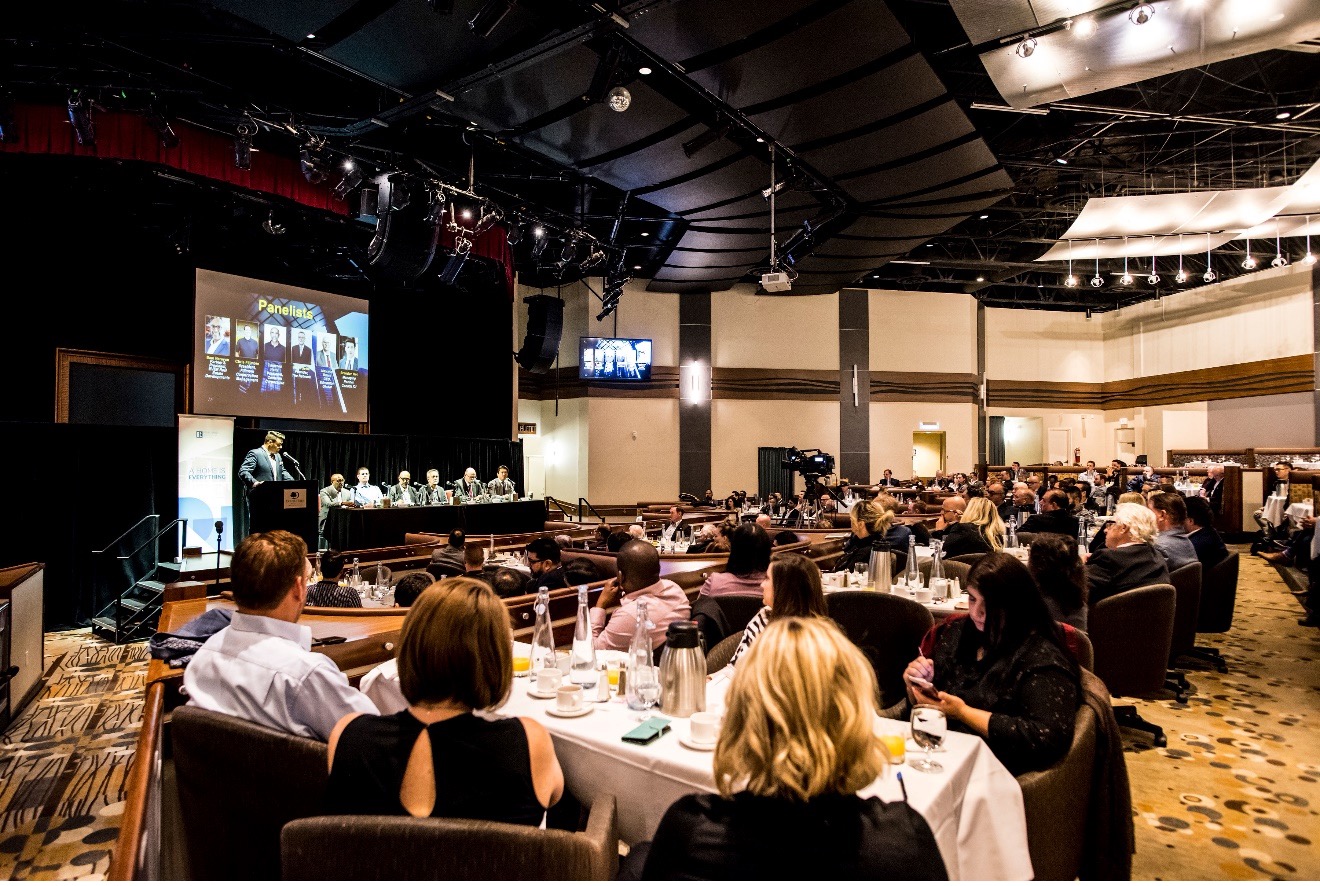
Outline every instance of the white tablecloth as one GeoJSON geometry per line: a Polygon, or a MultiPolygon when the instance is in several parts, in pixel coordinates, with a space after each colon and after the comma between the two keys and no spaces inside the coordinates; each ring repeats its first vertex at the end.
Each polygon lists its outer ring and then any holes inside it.
{"type": "MultiPolygon", "coordinates": [[[[620,700],[595,705],[592,713],[569,720],[545,713],[555,702],[535,699],[526,694],[533,679],[519,678],[501,714],[533,717],[551,733],[568,786],[581,797],[604,792],[617,797],[620,838],[629,844],[651,838],[669,805],[689,793],[714,793],[712,752],[688,750],[678,739],[687,736],[689,725],[685,718],[674,719],[670,732],[646,747],[623,742],[620,737],[636,725],[635,717],[620,700]]],[[[926,818],[935,836],[952,879],[1030,879],[1032,875],[1020,786],[979,737],[949,731],[944,752],[936,755],[945,772],[927,775],[908,766],[894,767],[860,794],[895,802],[903,797],[894,772],[901,769],[911,805],[926,818]]],[[[708,709],[719,710],[727,683],[713,683],[708,692],[708,709]]],[[[907,733],[907,723],[877,720],[878,733],[907,733]]],[[[909,741],[908,758],[924,753],[909,741]]]]}
{"type": "Polygon", "coordinates": [[[1302,519],[1313,516],[1313,505],[1304,501],[1291,504],[1285,509],[1285,515],[1294,525],[1299,524],[1302,519]]]}
{"type": "Polygon", "coordinates": [[[1287,497],[1280,495],[1270,495],[1264,504],[1263,511],[1263,515],[1269,522],[1275,526],[1280,525],[1283,521],[1289,502],[1287,497]]]}

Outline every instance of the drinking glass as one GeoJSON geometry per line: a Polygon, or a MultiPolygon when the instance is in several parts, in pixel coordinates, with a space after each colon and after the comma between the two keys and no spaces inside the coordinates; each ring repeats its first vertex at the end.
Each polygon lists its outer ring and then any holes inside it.
{"type": "Polygon", "coordinates": [[[921,771],[931,773],[944,771],[942,765],[932,760],[932,752],[942,745],[947,731],[947,723],[945,715],[939,708],[929,705],[918,705],[913,707],[910,720],[913,740],[925,751],[925,759],[911,763],[912,767],[921,771]]]}
{"type": "Polygon", "coordinates": [[[648,718],[650,709],[658,703],[660,698],[660,686],[658,668],[654,666],[633,666],[628,673],[628,685],[627,702],[630,709],[637,713],[637,721],[643,721],[648,718]]]}

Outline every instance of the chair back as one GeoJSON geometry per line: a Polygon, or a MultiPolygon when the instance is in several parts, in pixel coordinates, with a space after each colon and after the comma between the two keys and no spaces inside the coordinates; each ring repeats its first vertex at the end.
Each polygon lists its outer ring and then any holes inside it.
{"type": "Polygon", "coordinates": [[[1029,531],[1027,532],[1017,532],[1016,536],[1020,547],[1025,547],[1030,545],[1034,540],[1037,534],[1038,533],[1029,531]]]}
{"type": "Polygon", "coordinates": [[[742,639],[744,632],[740,630],[724,638],[707,653],[706,659],[707,673],[712,675],[727,666],[742,639]]]}
{"type": "Polygon", "coordinates": [[[1088,616],[1088,632],[1094,651],[1094,671],[1106,685],[1112,695],[1145,698],[1159,697],[1163,692],[1172,637],[1176,592],[1172,584],[1157,584],[1132,589],[1099,600],[1088,616]]]}
{"type": "Polygon", "coordinates": [[[731,634],[740,633],[764,605],[761,595],[745,594],[726,594],[711,598],[724,614],[725,621],[731,634]]]}
{"type": "MultiPolygon", "coordinates": [[[[941,562],[945,577],[951,580],[957,578],[962,587],[966,588],[967,577],[972,567],[966,563],[952,560],[946,560],[941,562]]],[[[933,561],[928,560],[919,564],[919,570],[924,580],[928,585],[933,561]]]]}
{"type": "Polygon", "coordinates": [[[460,567],[449,563],[439,562],[433,562],[426,567],[426,571],[437,581],[450,577],[455,577],[463,575],[465,571],[460,567]]]}
{"type": "Polygon", "coordinates": [[[189,863],[189,880],[274,880],[280,876],[280,830],[287,822],[321,813],[327,778],[327,748],[325,743],[280,732],[233,717],[187,705],[174,709],[170,727],[179,803],[189,863]]]}
{"type": "Polygon", "coordinates": [[[364,580],[370,584],[377,585],[389,585],[392,577],[392,570],[388,567],[380,564],[364,567],[361,571],[364,580]]]}
{"type": "Polygon", "coordinates": [[[1196,646],[1196,633],[1202,588],[1202,564],[1197,561],[1182,566],[1170,572],[1170,583],[1175,587],[1175,615],[1171,642],[1170,661],[1191,651],[1196,646]]]}
{"type": "Polygon", "coordinates": [[[981,559],[987,555],[983,552],[977,552],[958,555],[945,559],[946,564],[952,562],[963,563],[969,566],[974,566],[981,559]]]}
{"type": "Polygon", "coordinates": [[[618,560],[615,554],[590,551],[570,550],[561,550],[561,567],[567,568],[570,563],[580,560],[591,564],[600,579],[616,578],[618,574],[618,560]]]}
{"type": "Polygon", "coordinates": [[[1075,652],[1078,665],[1085,670],[1094,671],[1094,648],[1087,632],[1074,629],[1071,635],[1075,646],[1075,652]]]}
{"type": "Polygon", "coordinates": [[[880,698],[879,707],[886,708],[906,697],[906,689],[902,677],[903,671],[915,656],[919,643],[933,624],[933,617],[922,605],[904,597],[868,591],[837,591],[826,596],[827,608],[830,616],[867,657],[875,670],[880,698]]]}
{"type": "Polygon", "coordinates": [[[1087,839],[1086,829],[1098,735],[1097,717],[1090,706],[1082,702],[1076,714],[1073,741],[1065,757],[1049,769],[1025,774],[1017,778],[1021,788],[1028,834],[1028,848],[1036,881],[1071,881],[1078,876],[1087,839]]]}
{"type": "Polygon", "coordinates": [[[1197,633],[1217,633],[1227,631],[1231,628],[1235,606],[1240,564],[1240,554],[1233,550],[1225,559],[1210,568],[1204,575],[1201,598],[1196,629],[1197,633]]]}
{"type": "Polygon", "coordinates": [[[365,880],[437,880],[441,881],[492,880],[518,881],[537,880],[610,880],[617,868],[618,848],[614,798],[610,797],[595,801],[585,831],[578,832],[478,820],[397,816],[325,816],[293,821],[284,827],[281,837],[283,879],[314,882],[365,880]]]}

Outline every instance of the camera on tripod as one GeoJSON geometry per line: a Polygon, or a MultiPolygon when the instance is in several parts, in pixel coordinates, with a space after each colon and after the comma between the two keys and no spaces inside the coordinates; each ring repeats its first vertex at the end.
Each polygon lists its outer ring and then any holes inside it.
{"type": "Polygon", "coordinates": [[[796,448],[791,448],[786,453],[781,465],[785,469],[797,472],[810,480],[818,477],[832,474],[835,462],[835,457],[818,449],[801,450],[796,448]]]}

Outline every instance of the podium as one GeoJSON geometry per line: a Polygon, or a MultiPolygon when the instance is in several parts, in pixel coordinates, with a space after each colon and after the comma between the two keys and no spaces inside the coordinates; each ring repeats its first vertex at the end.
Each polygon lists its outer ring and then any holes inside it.
{"type": "Polygon", "coordinates": [[[267,481],[248,490],[249,522],[248,531],[252,533],[283,529],[298,535],[307,543],[310,552],[316,552],[318,545],[319,494],[314,483],[307,481],[267,481]]]}

